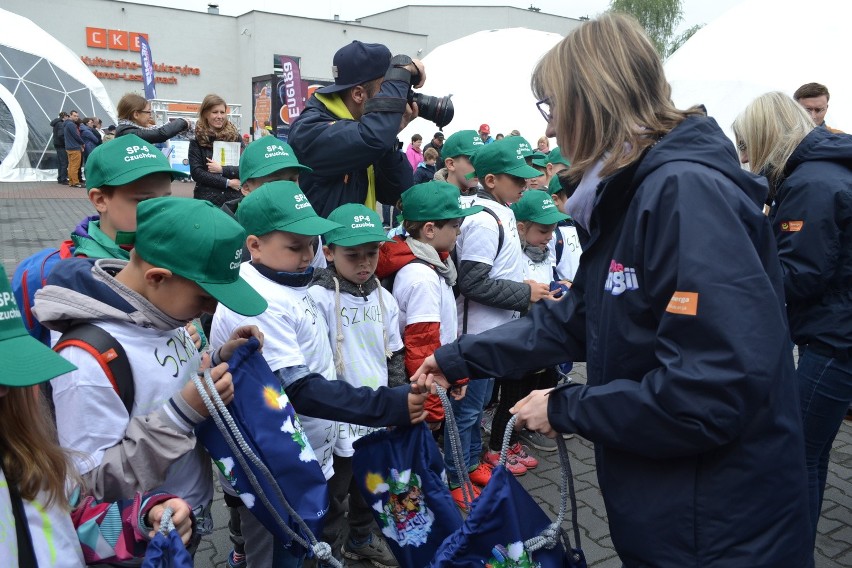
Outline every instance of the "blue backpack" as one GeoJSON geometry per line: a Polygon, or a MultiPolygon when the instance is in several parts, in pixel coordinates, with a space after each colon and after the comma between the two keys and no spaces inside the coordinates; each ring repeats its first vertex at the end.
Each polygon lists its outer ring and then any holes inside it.
{"type": "Polygon", "coordinates": [[[46,248],[22,260],[16,268],[11,281],[12,290],[26,328],[29,334],[46,345],[50,346],[50,335],[49,330],[41,325],[32,313],[35,293],[46,285],[47,278],[55,265],[60,261],[74,256],[74,248],[72,240],[66,240],[57,248],[46,248]]]}

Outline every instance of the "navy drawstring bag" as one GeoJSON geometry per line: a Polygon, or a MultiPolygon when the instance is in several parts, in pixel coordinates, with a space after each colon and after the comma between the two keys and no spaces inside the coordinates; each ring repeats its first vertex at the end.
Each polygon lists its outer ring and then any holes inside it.
{"type": "MultiPolygon", "coordinates": [[[[196,436],[209,452],[215,463],[246,506],[261,523],[295,555],[300,555],[317,546],[314,534],[321,534],[323,517],[328,507],[327,483],[320,466],[280,381],[258,351],[258,339],[252,338],[236,350],[228,362],[234,385],[234,398],[224,411],[215,407],[210,418],[196,428],[196,436]]],[[[214,402],[198,388],[206,404],[214,402]]],[[[202,382],[196,377],[196,386],[202,382]]]]}
{"type": "MultiPolygon", "coordinates": [[[[576,504],[569,460],[564,441],[561,437],[557,438],[562,468],[561,500],[558,518],[553,523],[525,489],[504,466],[515,416],[507,424],[499,464],[493,469],[491,479],[471,505],[469,514],[460,528],[447,538],[436,552],[430,568],[586,568],[585,558],[580,548],[580,538],[576,515],[576,504]],[[568,539],[561,527],[569,497],[572,505],[572,516],[576,548],[572,548],[568,539]]],[[[439,389],[438,393],[445,405],[449,406],[445,391],[439,389]]],[[[457,434],[454,428],[448,427],[447,435],[457,434]]],[[[449,423],[453,419],[445,413],[449,423]]],[[[457,466],[459,472],[465,471],[457,466]]]]}
{"type": "Polygon", "coordinates": [[[431,433],[424,423],[413,426],[376,431],[354,442],[353,476],[365,500],[372,508],[373,515],[394,555],[402,568],[421,568],[428,566],[441,543],[462,525],[461,515],[448,489],[443,459],[431,433]]]}
{"type": "Polygon", "coordinates": [[[185,547],[171,520],[173,512],[171,508],[166,507],[163,513],[160,529],[148,545],[141,568],[192,568],[194,564],[193,559],[185,547]]]}

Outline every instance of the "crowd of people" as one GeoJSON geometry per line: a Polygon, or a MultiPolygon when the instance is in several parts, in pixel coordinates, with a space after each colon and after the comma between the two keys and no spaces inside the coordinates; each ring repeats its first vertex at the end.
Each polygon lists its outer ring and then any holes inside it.
{"type": "MultiPolygon", "coordinates": [[[[425,422],[439,441],[446,413],[433,391],[436,384],[449,389],[464,463],[451,460],[450,436],[443,436],[447,487],[460,510],[468,512],[460,467],[466,468],[476,498],[489,483],[511,415],[517,415],[505,467],[517,477],[538,466],[541,453],[556,451],[555,437],[579,435],[595,443],[598,477],[615,549],[625,566],[811,566],[831,447],[852,398],[852,137],[824,124],[830,95],[823,84],[805,84],[792,95],[770,92],[755,99],[733,123],[734,145],[703,107],[675,108],[659,55],[637,21],[611,13],[581,24],[540,60],[531,79],[546,130],[534,147],[516,131],[491,137],[490,126],[413,138],[403,152],[396,137],[420,111],[405,95],[427,81],[424,64],[380,45],[353,41],[334,54],[335,82],[312,95],[285,143],[269,135],[245,145],[220,96],[206,96],[196,121],[153,125],[150,102],[135,94],[122,98],[114,142],[98,142],[99,121],[70,112],[53,125],[63,136],[69,184],[81,188],[80,167],[86,155],[85,187],[96,212],[71,233],[71,257],[56,264],[21,316],[9,292],[0,291],[0,350],[8,368],[0,382],[1,513],[18,527],[16,548],[0,549],[5,566],[34,557],[42,567],[118,562],[141,556],[166,507],[174,509],[176,525],[189,552],[211,530],[211,460],[192,432],[209,414],[190,376],[207,367],[225,403],[235,396],[227,360],[252,337],[292,403],[327,483],[330,502],[323,536],[337,558],[398,566],[353,478],[354,442],[376,429],[425,422]],[[170,182],[182,176],[153,144],[191,130],[190,162],[196,200],[171,198],[170,182]],[[129,362],[131,395],[90,338],[105,332],[111,353],[129,362]],[[211,155],[214,141],[241,143],[240,166],[224,166],[211,155]],[[55,352],[26,334],[33,318],[50,330],[55,352]],[[587,362],[587,382],[579,385],[568,376],[573,362],[587,362]],[[99,521],[107,510],[124,524],[120,531],[99,521]]],[[[297,567],[311,561],[272,535],[220,474],[230,513],[230,567],[297,567]]]]}

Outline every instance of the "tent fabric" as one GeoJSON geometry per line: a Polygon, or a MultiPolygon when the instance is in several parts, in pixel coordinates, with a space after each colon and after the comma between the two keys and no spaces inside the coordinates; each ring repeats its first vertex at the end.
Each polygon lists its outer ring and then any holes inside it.
{"type": "Polygon", "coordinates": [[[665,67],[667,77],[672,87],[672,99],[679,108],[686,108],[701,102],[733,141],[731,125],[736,117],[758,96],[770,91],[781,91],[791,96],[799,86],[813,81],[827,86],[831,95],[826,121],[828,125],[852,133],[852,78],[840,59],[832,55],[848,52],[847,40],[852,12],[852,3],[847,0],[829,0],[819,3],[818,25],[804,25],[802,3],[791,0],[748,0],[735,6],[700,30],[667,60],[665,67]]]}
{"type": "Polygon", "coordinates": [[[97,116],[106,122],[117,122],[115,109],[103,85],[73,51],[28,19],[0,8],[0,24],[4,30],[0,37],[0,181],[44,181],[56,178],[56,160],[50,123],[63,110],[77,109],[81,116],[97,116]]]}
{"type": "MultiPolygon", "coordinates": [[[[558,34],[522,28],[509,28],[478,32],[439,46],[423,58],[427,77],[424,87],[417,91],[434,96],[452,95],[455,112],[454,119],[444,130],[446,136],[460,130],[470,129],[477,130],[483,122],[489,125],[492,138],[498,133],[507,135],[516,128],[532,145],[545,132],[546,124],[536,107],[536,101],[530,89],[530,78],[537,63],[546,52],[563,38],[558,34]]],[[[435,124],[422,118],[416,118],[400,133],[399,139],[407,144],[413,134],[420,133],[427,143],[438,129],[435,124]]]]}

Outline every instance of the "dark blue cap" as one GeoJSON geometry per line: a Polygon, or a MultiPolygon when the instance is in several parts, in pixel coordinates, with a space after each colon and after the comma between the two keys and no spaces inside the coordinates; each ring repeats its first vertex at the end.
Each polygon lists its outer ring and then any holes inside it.
{"type": "Polygon", "coordinates": [[[389,66],[391,58],[391,52],[387,47],[381,44],[369,43],[363,43],[355,39],[353,42],[339,49],[334,55],[332,72],[336,83],[320,88],[316,92],[324,94],[329,94],[345,90],[355,86],[384,76],[389,66]]]}

